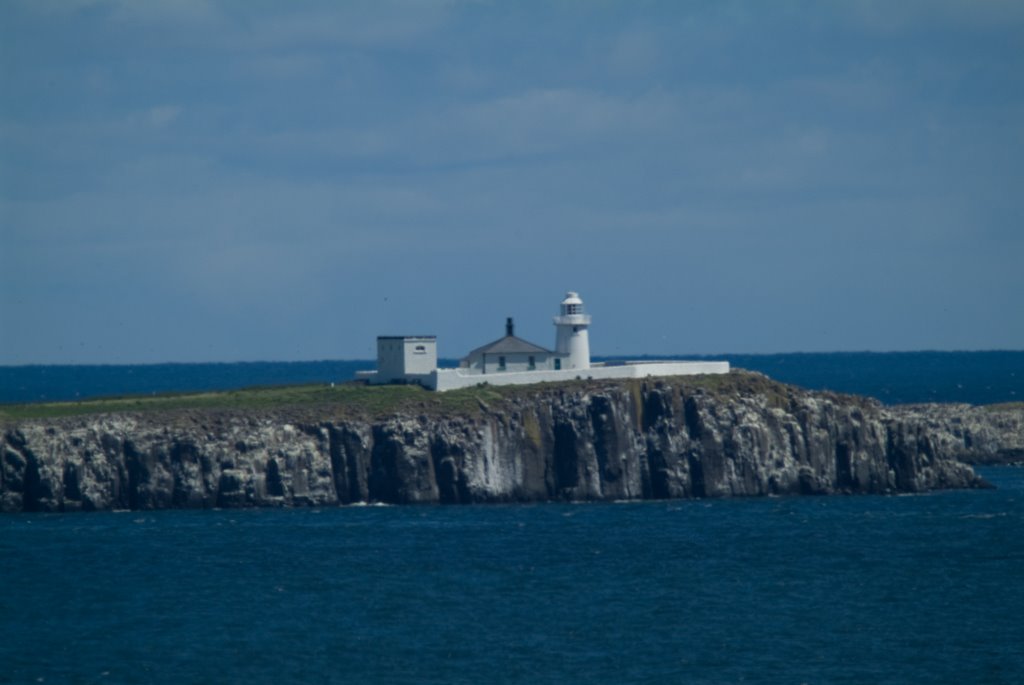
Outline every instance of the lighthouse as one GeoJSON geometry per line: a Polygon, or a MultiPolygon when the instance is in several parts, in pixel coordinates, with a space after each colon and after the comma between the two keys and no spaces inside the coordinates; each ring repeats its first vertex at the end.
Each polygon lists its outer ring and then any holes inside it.
{"type": "Polygon", "coordinates": [[[590,315],[585,314],[582,301],[577,293],[570,291],[561,303],[559,316],[554,317],[554,323],[556,327],[556,342],[555,353],[559,355],[562,369],[576,369],[581,370],[590,369],[590,356],[588,332],[588,327],[591,321],[590,315]]]}

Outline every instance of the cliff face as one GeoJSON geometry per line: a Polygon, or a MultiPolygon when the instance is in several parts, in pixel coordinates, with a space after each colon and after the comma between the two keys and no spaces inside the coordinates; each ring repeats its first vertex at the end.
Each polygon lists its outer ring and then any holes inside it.
{"type": "Polygon", "coordinates": [[[943,458],[953,458],[973,464],[993,464],[1024,463],[1024,404],[983,407],[961,404],[926,404],[922,405],[908,405],[888,408],[888,413],[900,420],[916,422],[931,436],[938,455],[943,458]]]}
{"type": "MultiPolygon", "coordinates": [[[[682,379],[539,386],[455,415],[403,411],[379,418],[340,415],[330,409],[249,413],[222,411],[93,416],[84,418],[24,421],[5,427],[0,445],[0,507],[4,511],[315,505],[364,502],[419,503],[714,497],[785,494],[916,492],[940,488],[976,487],[982,483],[969,467],[957,461],[956,436],[910,412],[890,411],[869,400],[796,390],[753,374],[732,374],[722,388],[694,387],[682,379]]],[[[983,449],[975,438],[968,447],[983,449]]]]}

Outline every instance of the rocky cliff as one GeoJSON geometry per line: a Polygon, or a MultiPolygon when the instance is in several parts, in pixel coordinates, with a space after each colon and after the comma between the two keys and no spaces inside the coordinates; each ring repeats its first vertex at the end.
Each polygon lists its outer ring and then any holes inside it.
{"type": "Polygon", "coordinates": [[[918,423],[930,435],[938,456],[942,458],[951,458],[979,465],[1004,464],[1024,464],[1024,404],[981,406],[962,404],[923,404],[889,407],[886,412],[898,420],[918,423]]]}
{"type": "Polygon", "coordinates": [[[713,497],[796,494],[920,492],[932,489],[976,487],[984,482],[956,458],[965,452],[994,454],[1021,437],[1020,413],[1001,438],[997,430],[950,423],[973,409],[950,407],[943,421],[910,409],[892,410],[864,398],[803,391],[754,374],[736,371],[728,376],[637,381],[583,382],[492,391],[467,409],[445,410],[424,391],[423,401],[377,416],[337,407],[219,410],[100,415],[7,423],[0,441],[0,508],[4,511],[139,509],[175,507],[314,506],[359,502],[430,503],[713,497]]]}

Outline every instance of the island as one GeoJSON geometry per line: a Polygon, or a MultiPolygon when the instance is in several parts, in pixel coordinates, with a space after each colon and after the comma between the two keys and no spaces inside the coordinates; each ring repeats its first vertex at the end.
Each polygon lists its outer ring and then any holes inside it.
{"type": "Polygon", "coordinates": [[[181,508],[319,506],[363,504],[436,504],[903,493],[987,486],[967,462],[1010,461],[1024,457],[1024,404],[976,408],[966,405],[885,406],[870,398],[802,390],[756,373],[735,369],[723,374],[634,379],[587,379],[531,385],[480,385],[438,393],[416,385],[334,384],[2,407],[0,411],[0,510],[6,512],[181,508]]]}

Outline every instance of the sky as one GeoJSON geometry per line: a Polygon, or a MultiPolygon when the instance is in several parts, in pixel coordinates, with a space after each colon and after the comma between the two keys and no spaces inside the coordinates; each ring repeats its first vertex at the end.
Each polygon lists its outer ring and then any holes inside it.
{"type": "Polygon", "coordinates": [[[373,358],[377,335],[437,334],[440,356],[452,358],[503,334],[505,317],[515,316],[518,335],[549,348],[554,345],[553,317],[566,290],[579,290],[593,319],[590,348],[595,355],[768,353],[804,351],[1024,349],[1024,3],[998,0],[706,2],[585,1],[515,2],[403,0],[288,2],[249,0],[0,0],[0,364],[125,363],[373,358]]]}

